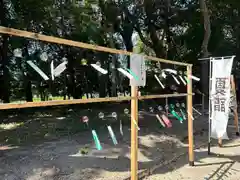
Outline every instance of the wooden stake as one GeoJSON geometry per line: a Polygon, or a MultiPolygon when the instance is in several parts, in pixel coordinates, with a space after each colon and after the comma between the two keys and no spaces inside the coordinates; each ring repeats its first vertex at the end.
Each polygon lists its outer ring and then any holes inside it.
{"type": "Polygon", "coordinates": [[[238,113],[237,109],[234,109],[234,122],[236,130],[236,136],[240,136],[239,130],[238,117],[238,113]]]}
{"type": "Polygon", "coordinates": [[[192,66],[187,66],[187,72],[189,83],[187,85],[187,104],[188,120],[188,133],[189,149],[189,164],[190,166],[194,166],[194,152],[193,133],[193,125],[192,112],[193,114],[192,105],[192,79],[190,77],[192,74],[192,66]]]}
{"type": "Polygon", "coordinates": [[[131,180],[136,180],[138,179],[137,175],[138,169],[138,129],[136,125],[137,124],[138,124],[138,88],[134,86],[131,86],[131,98],[132,96],[131,105],[131,180]]]}
{"type": "Polygon", "coordinates": [[[222,138],[218,138],[218,146],[221,147],[222,147],[222,138]]]}
{"type": "Polygon", "coordinates": [[[236,106],[233,110],[234,114],[234,122],[236,131],[236,135],[239,136],[239,126],[238,122],[239,124],[238,119],[238,113],[237,108],[238,110],[237,105],[236,92],[236,88],[235,84],[234,77],[235,76],[231,75],[231,89],[233,93],[234,97],[236,101],[236,106]]]}

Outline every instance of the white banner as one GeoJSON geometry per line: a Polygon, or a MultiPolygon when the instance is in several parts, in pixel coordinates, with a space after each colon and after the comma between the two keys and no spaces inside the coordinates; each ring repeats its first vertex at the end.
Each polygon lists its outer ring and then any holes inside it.
{"type": "Polygon", "coordinates": [[[234,56],[229,58],[224,58],[220,60],[215,60],[214,58],[211,60],[212,64],[212,83],[210,89],[211,87],[211,118],[212,122],[211,127],[211,137],[216,139],[220,138],[224,139],[228,139],[227,132],[226,133],[229,115],[230,93],[231,88],[230,83],[232,66],[233,62],[234,56]]]}

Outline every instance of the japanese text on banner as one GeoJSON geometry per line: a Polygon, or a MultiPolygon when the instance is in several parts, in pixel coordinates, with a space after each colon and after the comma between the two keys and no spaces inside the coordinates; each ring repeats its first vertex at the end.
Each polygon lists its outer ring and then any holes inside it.
{"type": "Polygon", "coordinates": [[[214,107],[214,111],[221,112],[225,112],[226,110],[226,94],[228,87],[226,85],[228,84],[229,78],[218,78],[218,76],[215,80],[216,84],[215,82],[215,90],[216,92],[214,96],[214,100],[213,103],[214,107]]]}

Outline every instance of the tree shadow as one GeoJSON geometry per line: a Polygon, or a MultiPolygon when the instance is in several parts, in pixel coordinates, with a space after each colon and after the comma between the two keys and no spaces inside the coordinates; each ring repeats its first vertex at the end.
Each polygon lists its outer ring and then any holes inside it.
{"type": "MultiPolygon", "coordinates": [[[[121,137],[119,130],[119,121],[113,125],[113,129],[116,134],[119,144],[114,146],[111,139],[108,134],[105,122],[101,122],[103,126],[99,128],[95,126],[99,137],[103,147],[103,151],[97,151],[93,144],[91,131],[85,127],[84,131],[73,133],[66,137],[59,136],[56,140],[49,137],[45,137],[45,132],[39,136],[39,139],[43,138],[45,140],[35,143],[35,138],[27,146],[21,145],[19,149],[5,150],[1,150],[0,162],[4,162],[3,168],[9,175],[14,174],[18,174],[24,179],[37,176],[54,167],[58,169],[54,176],[69,179],[75,179],[75,175],[79,179],[91,179],[95,177],[113,179],[128,177],[130,169],[130,126],[130,118],[125,115],[121,115],[125,106],[117,111],[119,118],[123,119],[125,123],[124,130],[124,137],[121,137]],[[81,148],[87,148],[89,152],[85,156],[81,152],[81,148]],[[12,166],[12,170],[10,173],[7,167],[12,166]]],[[[187,142],[187,122],[180,124],[178,120],[172,118],[173,128],[169,129],[163,128],[157,120],[154,114],[148,113],[141,116],[139,120],[140,131],[139,132],[139,171],[143,171],[157,165],[170,161],[173,157],[188,151],[187,142]]],[[[46,122],[45,129],[48,130],[51,123],[61,125],[61,128],[68,129],[66,125],[59,122],[71,122],[69,127],[76,126],[80,126],[79,117],[88,114],[89,117],[95,121],[101,121],[97,118],[93,119],[101,110],[95,111],[91,110],[83,111],[75,116],[69,116],[69,112],[61,114],[56,113],[53,116],[38,120],[34,120],[35,124],[30,121],[31,126],[26,124],[25,130],[31,130],[30,136],[34,135],[34,131],[38,131],[42,121],[46,122]],[[68,117],[62,120],[58,117],[68,117]]],[[[202,134],[196,132],[201,132],[208,126],[202,119],[194,121],[195,135],[197,136],[196,143],[200,143],[203,138],[208,139],[202,134]]],[[[112,113],[115,109],[110,107],[104,111],[107,115],[112,113]]],[[[15,131],[20,132],[22,126],[14,130],[10,130],[9,134],[15,131]]],[[[170,170],[166,169],[162,174],[170,170]]],[[[178,168],[185,165],[181,164],[178,168]]],[[[15,145],[18,143],[11,143],[15,145]]]]}

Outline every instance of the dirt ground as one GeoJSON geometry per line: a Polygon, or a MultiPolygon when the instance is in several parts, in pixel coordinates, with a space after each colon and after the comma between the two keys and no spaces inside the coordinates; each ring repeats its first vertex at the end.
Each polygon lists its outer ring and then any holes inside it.
{"type": "MultiPolygon", "coordinates": [[[[10,117],[12,122],[19,122],[4,128],[0,128],[0,180],[83,180],[87,179],[92,180],[121,180],[129,176],[130,164],[130,131],[129,124],[130,118],[122,113],[118,112],[119,118],[125,119],[124,128],[124,135],[122,139],[120,136],[118,122],[112,125],[118,141],[118,145],[114,146],[108,134],[106,126],[97,129],[98,135],[104,150],[99,151],[95,148],[90,130],[80,125],[80,116],[85,115],[90,112],[81,111],[80,113],[70,110],[66,113],[60,110],[53,113],[46,113],[44,110],[41,114],[24,117],[14,116],[10,117]],[[85,129],[86,131],[78,133],[79,129],[85,129]],[[23,118],[25,123],[20,123],[23,118]],[[83,148],[85,153],[83,155],[83,148]]],[[[172,120],[173,124],[173,128],[169,129],[161,128],[155,117],[154,113],[149,113],[146,111],[140,114],[139,124],[140,128],[139,135],[139,169],[140,171],[169,160],[178,155],[188,150],[187,143],[187,122],[180,124],[178,120],[172,120]]],[[[196,147],[207,142],[207,117],[201,116],[194,120],[195,140],[196,147]]],[[[106,116],[110,114],[115,109],[112,107],[105,111],[106,116]]],[[[161,172],[162,175],[172,171],[170,167],[161,172]]],[[[99,113],[91,111],[89,117],[93,120],[93,114],[99,113]]],[[[183,167],[187,162],[183,161],[177,168],[183,167]]]]}
{"type": "Polygon", "coordinates": [[[207,152],[207,148],[201,148],[195,151],[195,155],[196,159],[195,162],[195,166],[193,167],[188,166],[186,156],[183,156],[176,161],[169,164],[168,165],[158,169],[154,173],[154,174],[144,179],[145,180],[204,180],[240,180],[240,139],[235,137],[234,139],[225,142],[224,146],[221,149],[217,146],[211,148],[211,155],[209,156],[207,152]]]}

